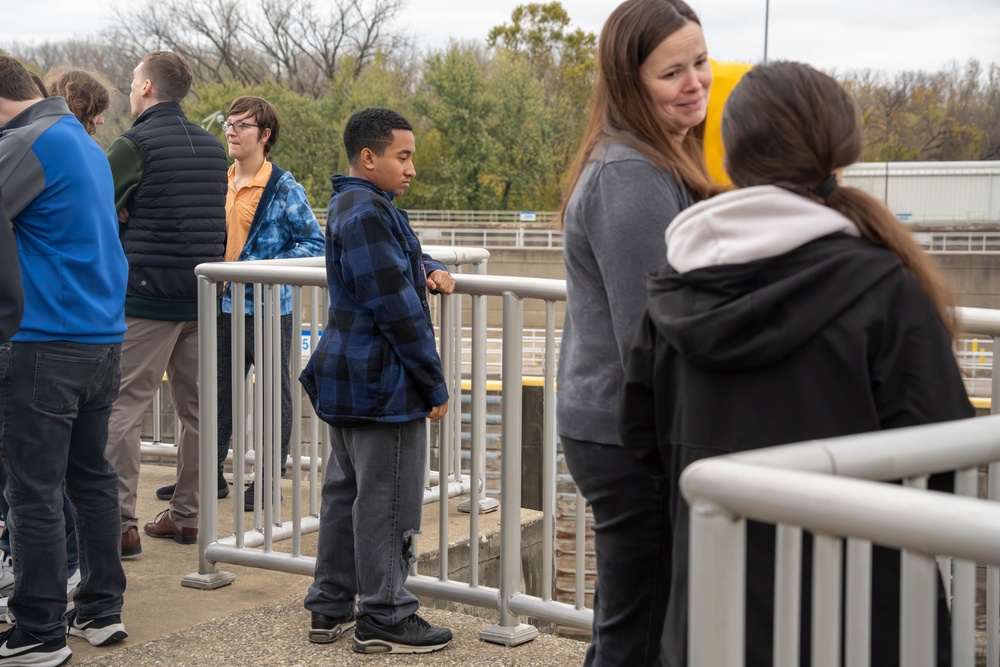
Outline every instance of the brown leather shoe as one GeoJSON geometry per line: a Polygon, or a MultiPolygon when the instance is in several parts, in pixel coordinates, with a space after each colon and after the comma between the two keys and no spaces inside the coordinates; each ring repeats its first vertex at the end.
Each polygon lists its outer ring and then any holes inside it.
{"type": "Polygon", "coordinates": [[[176,526],[170,517],[169,510],[163,510],[153,522],[145,524],[144,528],[144,532],[148,535],[155,538],[171,538],[176,542],[180,544],[194,544],[197,542],[198,528],[186,528],[176,526]]]}
{"type": "Polygon", "coordinates": [[[134,526],[129,528],[122,533],[121,544],[121,558],[133,557],[139,555],[142,551],[138,529],[134,526]]]}

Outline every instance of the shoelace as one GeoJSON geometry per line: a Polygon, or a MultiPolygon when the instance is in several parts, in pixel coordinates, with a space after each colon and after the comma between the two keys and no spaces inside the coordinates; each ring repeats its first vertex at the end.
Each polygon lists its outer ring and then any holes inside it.
{"type": "Polygon", "coordinates": [[[424,629],[428,629],[432,626],[425,620],[420,617],[416,614],[413,614],[405,620],[409,623],[414,624],[424,629]]]}

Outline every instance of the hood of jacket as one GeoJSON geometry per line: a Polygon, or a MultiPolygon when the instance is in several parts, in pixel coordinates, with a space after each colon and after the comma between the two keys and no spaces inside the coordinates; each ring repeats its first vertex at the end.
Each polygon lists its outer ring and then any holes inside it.
{"type": "Polygon", "coordinates": [[[712,369],[735,370],[771,365],[789,355],[858,301],[873,286],[901,266],[888,250],[859,237],[858,229],[849,219],[827,207],[775,186],[760,186],[727,193],[695,205],[680,214],[666,231],[668,265],[648,277],[649,314],[660,334],[692,364],[712,369]]]}

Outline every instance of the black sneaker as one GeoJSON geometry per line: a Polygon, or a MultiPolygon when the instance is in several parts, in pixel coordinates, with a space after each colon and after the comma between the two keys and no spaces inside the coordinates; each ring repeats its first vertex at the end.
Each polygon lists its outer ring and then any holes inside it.
{"type": "Polygon", "coordinates": [[[355,626],[355,620],[353,614],[348,614],[341,617],[329,617],[316,612],[312,612],[311,617],[311,626],[308,638],[310,642],[317,643],[330,643],[335,641],[341,637],[344,633],[355,626]]]}
{"type": "Polygon", "coordinates": [[[17,627],[13,627],[0,635],[0,666],[20,667],[27,665],[45,667],[56,667],[65,663],[72,657],[72,652],[66,644],[65,637],[45,642],[39,642],[28,635],[21,633],[17,627]]]}
{"type": "Polygon", "coordinates": [[[366,653],[395,653],[404,654],[427,653],[443,649],[452,639],[451,629],[434,627],[417,615],[413,614],[393,626],[384,626],[368,616],[363,616],[357,619],[354,641],[355,651],[366,653]]]}
{"type": "Polygon", "coordinates": [[[128,637],[121,619],[120,614],[93,619],[83,619],[78,617],[74,611],[69,614],[67,618],[68,628],[66,632],[70,635],[85,638],[92,646],[105,646],[119,642],[128,637]]]}
{"type": "MultiPolygon", "coordinates": [[[[252,480],[245,490],[244,497],[244,507],[245,511],[254,511],[255,488],[254,483],[252,480]]],[[[283,498],[283,491],[280,496],[283,498]]]]}
{"type": "MultiPolygon", "coordinates": [[[[156,497],[161,500],[168,501],[172,499],[176,486],[175,484],[160,487],[156,492],[156,497]]],[[[226,498],[230,492],[228,482],[221,471],[218,476],[218,499],[226,498]]]]}

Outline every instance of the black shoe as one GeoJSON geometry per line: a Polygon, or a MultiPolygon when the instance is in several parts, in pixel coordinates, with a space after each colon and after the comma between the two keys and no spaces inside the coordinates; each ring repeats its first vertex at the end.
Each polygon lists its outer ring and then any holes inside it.
{"type": "MultiPolygon", "coordinates": [[[[252,480],[247,487],[244,494],[244,507],[245,511],[254,511],[255,488],[252,480]]],[[[280,497],[284,497],[282,492],[280,497]]]]}
{"type": "Polygon", "coordinates": [[[316,612],[312,612],[311,617],[311,626],[308,638],[310,642],[317,643],[330,643],[335,641],[341,637],[344,633],[355,626],[355,620],[353,614],[348,614],[341,617],[329,617],[316,612]]]}
{"type": "Polygon", "coordinates": [[[105,646],[119,642],[128,637],[121,619],[120,615],[115,615],[93,619],[82,619],[77,616],[75,610],[67,616],[67,634],[84,638],[93,646],[105,646]]]}
{"type": "MultiPolygon", "coordinates": [[[[174,483],[157,489],[156,496],[158,499],[168,501],[172,499],[176,486],[174,483]]],[[[226,498],[229,494],[229,485],[221,471],[218,476],[218,499],[226,498]]]]}
{"type": "Polygon", "coordinates": [[[406,654],[434,652],[443,648],[453,639],[451,629],[434,627],[417,615],[413,614],[395,625],[389,626],[382,625],[369,616],[363,616],[357,619],[354,641],[355,651],[366,653],[399,653],[406,654]]]}
{"type": "Polygon", "coordinates": [[[57,667],[68,661],[72,656],[72,652],[66,644],[65,636],[46,642],[40,643],[35,639],[23,633],[15,626],[0,635],[0,666],[21,666],[28,665],[46,667],[57,667]]]}

